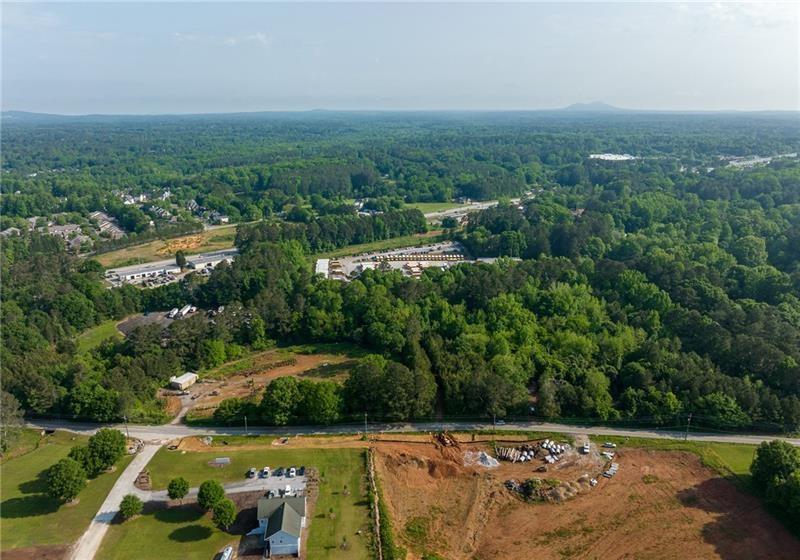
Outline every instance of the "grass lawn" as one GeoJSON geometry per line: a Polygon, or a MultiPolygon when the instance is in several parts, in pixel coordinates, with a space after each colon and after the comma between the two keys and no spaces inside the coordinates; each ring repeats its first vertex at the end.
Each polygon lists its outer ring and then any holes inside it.
{"type": "Polygon", "coordinates": [[[234,244],[237,225],[232,225],[166,240],[156,240],[98,255],[94,258],[107,268],[111,268],[168,259],[173,257],[178,249],[183,249],[187,255],[232,248],[234,244]]]}
{"type": "Polygon", "coordinates": [[[416,203],[410,203],[405,205],[406,207],[419,209],[423,213],[439,212],[455,208],[466,206],[465,204],[454,202],[418,202],[416,203]]]}
{"type": "MultiPolygon", "coordinates": [[[[243,479],[249,467],[304,465],[317,469],[320,478],[319,493],[313,518],[309,519],[308,559],[365,559],[370,557],[368,538],[370,523],[364,476],[365,470],[364,449],[276,448],[268,444],[272,438],[248,438],[248,443],[264,440],[264,449],[226,451],[218,448],[210,452],[190,452],[170,451],[162,448],[149,463],[153,489],[164,489],[172,477],[183,476],[194,487],[209,479],[215,479],[224,483],[243,479]],[[222,469],[210,467],[207,462],[221,456],[231,457],[231,465],[222,469]],[[339,547],[343,536],[347,537],[351,549],[343,552],[339,547]],[[343,490],[346,484],[350,493],[345,497],[343,490]],[[332,520],[329,514],[331,507],[335,514],[332,520]],[[363,536],[356,535],[357,530],[363,530],[363,536]]],[[[109,555],[99,555],[104,558],[154,558],[160,560],[171,558],[194,558],[181,547],[171,547],[169,543],[177,529],[187,533],[195,531],[202,536],[204,556],[210,558],[230,537],[207,524],[205,520],[190,519],[174,522],[157,519],[156,515],[147,515],[133,522],[112,527],[104,547],[108,546],[109,555]]]]}
{"type": "Polygon", "coordinates": [[[440,240],[441,229],[424,233],[398,237],[367,243],[348,246],[328,252],[313,255],[311,259],[324,258],[334,258],[370,252],[395,249],[406,247],[412,247],[434,243],[440,240]]]}
{"type": "Polygon", "coordinates": [[[79,495],[79,503],[73,506],[63,505],[44,494],[46,488],[45,473],[49,467],[67,455],[72,446],[85,443],[87,438],[63,432],[56,432],[39,443],[38,448],[29,445],[33,439],[29,434],[24,435],[23,443],[30,451],[4,461],[0,467],[0,550],[42,545],[68,544],[74,542],[88,526],[119,475],[127,465],[131,458],[127,456],[120,461],[115,472],[101,475],[90,481],[87,486],[79,495]]]}
{"type": "Polygon", "coordinates": [[[209,515],[203,515],[199,509],[186,507],[161,510],[146,514],[119,525],[112,525],[102,543],[97,558],[120,560],[124,559],[195,560],[210,560],[227,545],[237,546],[239,536],[228,534],[216,528],[209,515]]]}
{"type": "Polygon", "coordinates": [[[99,346],[102,342],[109,338],[113,338],[118,340],[122,338],[122,334],[116,328],[117,320],[108,320],[100,324],[87,330],[79,335],[76,339],[79,354],[84,354],[99,346]]]}

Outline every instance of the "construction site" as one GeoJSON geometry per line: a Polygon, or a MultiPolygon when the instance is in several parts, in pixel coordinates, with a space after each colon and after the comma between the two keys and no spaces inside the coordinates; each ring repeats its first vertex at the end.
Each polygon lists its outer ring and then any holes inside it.
{"type": "Polygon", "coordinates": [[[372,441],[375,468],[396,539],[408,552],[407,559],[416,560],[432,556],[456,560],[512,558],[562,559],[567,558],[797,558],[799,544],[783,526],[765,512],[759,501],[702,464],[697,454],[627,448],[618,450],[611,444],[590,442],[584,437],[528,440],[523,437],[504,436],[503,441],[473,441],[474,436],[444,434],[411,441],[372,441]]]}

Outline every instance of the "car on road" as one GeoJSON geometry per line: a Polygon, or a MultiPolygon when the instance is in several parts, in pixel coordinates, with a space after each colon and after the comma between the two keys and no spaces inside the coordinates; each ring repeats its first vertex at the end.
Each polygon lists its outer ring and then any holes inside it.
{"type": "Polygon", "coordinates": [[[496,425],[505,425],[505,421],[501,419],[496,421],[496,425]]]}
{"type": "Polygon", "coordinates": [[[295,467],[291,467],[288,469],[287,476],[287,477],[292,478],[296,476],[296,471],[295,467]]]}
{"type": "Polygon", "coordinates": [[[284,469],[283,467],[279,467],[274,471],[273,475],[277,477],[280,477],[284,475],[284,469]]]}
{"type": "Polygon", "coordinates": [[[257,473],[257,471],[255,467],[251,467],[247,472],[247,478],[255,478],[257,473]]]}
{"type": "Polygon", "coordinates": [[[268,466],[264,466],[260,473],[260,477],[263,478],[268,478],[270,475],[270,469],[268,466]]]}

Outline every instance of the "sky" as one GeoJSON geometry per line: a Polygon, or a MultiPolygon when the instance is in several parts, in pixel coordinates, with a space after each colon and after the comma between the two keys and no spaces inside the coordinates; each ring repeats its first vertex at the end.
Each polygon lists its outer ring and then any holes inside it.
{"type": "Polygon", "coordinates": [[[398,3],[119,3],[10,3],[2,1],[2,109],[69,114],[143,114],[305,110],[514,110],[559,108],[577,102],[601,101],[624,108],[664,110],[800,110],[800,3],[652,3],[398,3]]]}

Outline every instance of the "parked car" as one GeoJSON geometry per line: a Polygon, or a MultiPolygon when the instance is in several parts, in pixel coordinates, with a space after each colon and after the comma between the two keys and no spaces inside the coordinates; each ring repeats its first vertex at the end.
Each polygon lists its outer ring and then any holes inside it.
{"type": "Polygon", "coordinates": [[[252,478],[256,477],[257,471],[255,467],[251,467],[247,472],[247,478],[252,478]]]}
{"type": "Polygon", "coordinates": [[[261,478],[268,478],[270,475],[270,469],[268,466],[264,466],[261,472],[261,478]]]}
{"type": "Polygon", "coordinates": [[[296,469],[293,467],[288,468],[287,477],[292,478],[296,476],[296,469]]]}
{"type": "Polygon", "coordinates": [[[615,448],[618,446],[614,443],[610,442],[605,442],[603,445],[604,448],[615,448]]]}
{"type": "Polygon", "coordinates": [[[278,467],[274,472],[274,476],[279,477],[284,475],[284,471],[283,467],[278,467]]]}
{"type": "Polygon", "coordinates": [[[298,476],[304,476],[305,474],[305,466],[301,466],[298,471],[298,476]]]}
{"type": "Polygon", "coordinates": [[[233,557],[233,553],[234,551],[232,546],[227,546],[222,552],[220,556],[220,560],[231,560],[233,557]]]}
{"type": "Polygon", "coordinates": [[[496,425],[505,425],[505,421],[501,419],[496,421],[496,425]]]}

